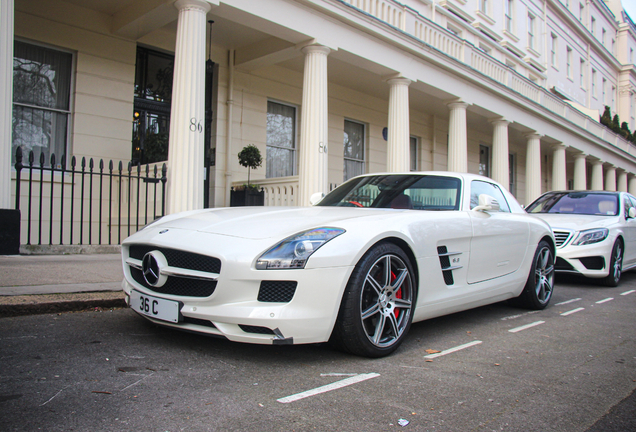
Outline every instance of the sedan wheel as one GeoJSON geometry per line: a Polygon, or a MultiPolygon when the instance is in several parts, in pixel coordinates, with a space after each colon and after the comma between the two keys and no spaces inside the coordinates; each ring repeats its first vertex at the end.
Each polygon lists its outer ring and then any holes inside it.
{"type": "Polygon", "coordinates": [[[336,325],[331,339],[338,347],[354,354],[371,357],[380,357],[390,354],[399,346],[411,325],[415,299],[415,289],[413,273],[409,259],[401,249],[393,244],[385,243],[372,248],[360,261],[354,270],[347,286],[336,325]]]}
{"type": "Polygon", "coordinates": [[[520,306],[525,308],[538,310],[543,309],[548,305],[552,296],[554,284],[554,266],[555,258],[551,247],[546,241],[542,240],[539,244],[536,250],[531,271],[523,291],[520,296],[511,302],[515,305],[520,306]]]}
{"type": "Polygon", "coordinates": [[[622,272],[623,247],[621,241],[617,240],[614,244],[610,261],[609,270],[609,274],[602,281],[605,286],[616,287],[620,280],[622,272]]]}

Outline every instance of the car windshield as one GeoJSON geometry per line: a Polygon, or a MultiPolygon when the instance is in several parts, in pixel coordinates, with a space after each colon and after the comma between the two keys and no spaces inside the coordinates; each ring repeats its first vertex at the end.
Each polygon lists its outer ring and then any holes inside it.
{"type": "Polygon", "coordinates": [[[343,184],[331,192],[317,206],[338,206],[428,210],[458,210],[459,206],[461,187],[461,181],[457,178],[451,177],[424,175],[380,175],[355,178],[343,184]]]}
{"type": "Polygon", "coordinates": [[[618,214],[618,199],[617,195],[603,193],[585,192],[558,192],[553,193],[548,193],[542,196],[526,208],[528,213],[544,213],[567,214],[598,215],[615,216],[618,214]]]}

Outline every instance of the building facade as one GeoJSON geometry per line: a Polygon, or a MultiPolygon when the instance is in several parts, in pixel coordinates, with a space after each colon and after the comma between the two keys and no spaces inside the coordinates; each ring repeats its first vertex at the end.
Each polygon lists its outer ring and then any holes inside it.
{"type": "Polygon", "coordinates": [[[71,156],[146,164],[167,164],[167,212],[229,205],[230,189],[246,183],[248,171],[238,163],[237,153],[252,143],[263,153],[263,166],[251,171],[251,180],[266,191],[266,205],[308,205],[311,194],[325,191],[359,173],[419,170],[444,170],[484,174],[507,186],[521,203],[528,203],[545,191],[559,189],[636,190],[636,147],[628,134],[615,133],[598,121],[607,106],[632,133],[636,128],[636,27],[617,0],[263,0],[162,0],[139,2],[124,0],[2,0],[0,73],[3,163],[0,167],[1,208],[12,208],[16,198],[15,148],[51,156],[68,160],[71,156]]]}

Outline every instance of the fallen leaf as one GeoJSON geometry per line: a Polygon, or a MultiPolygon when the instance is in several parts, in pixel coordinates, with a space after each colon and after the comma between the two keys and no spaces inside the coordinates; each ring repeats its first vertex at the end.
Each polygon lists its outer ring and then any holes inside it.
{"type": "Polygon", "coordinates": [[[426,349],[425,352],[429,354],[439,353],[442,351],[431,349],[426,349]]]}

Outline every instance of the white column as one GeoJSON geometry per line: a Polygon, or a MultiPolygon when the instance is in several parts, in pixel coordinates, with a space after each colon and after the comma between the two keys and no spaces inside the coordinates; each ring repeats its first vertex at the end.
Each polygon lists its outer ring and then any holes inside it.
{"type": "Polygon", "coordinates": [[[587,190],[586,164],[586,155],[583,153],[579,153],[574,155],[574,190],[587,190]]]}
{"type": "Polygon", "coordinates": [[[616,167],[613,165],[609,165],[606,170],[605,173],[605,177],[604,190],[609,191],[616,191],[616,167]]]}
{"type": "Polygon", "coordinates": [[[457,172],[468,172],[467,155],[467,136],[466,115],[467,103],[461,101],[457,101],[447,104],[450,110],[449,127],[448,160],[447,164],[448,171],[457,172]]]}
{"type": "Polygon", "coordinates": [[[527,140],[526,167],[526,190],[525,203],[529,204],[541,195],[541,152],[540,139],[542,135],[534,133],[526,136],[527,140]]]}
{"type": "Polygon", "coordinates": [[[553,147],[552,181],[552,190],[567,190],[566,165],[566,147],[560,144],[553,147]]]}
{"type": "Polygon", "coordinates": [[[392,78],[386,81],[390,86],[388,122],[387,172],[406,172],[410,170],[410,134],[409,111],[409,86],[411,81],[405,78],[392,78]]]}
{"type": "Polygon", "coordinates": [[[1,0],[0,3],[0,156],[0,202],[0,209],[9,209],[14,207],[11,204],[11,182],[12,120],[13,68],[14,24],[14,0],[1,0]]]}
{"type": "Polygon", "coordinates": [[[328,135],[328,102],[327,59],[330,49],[324,46],[310,45],[301,49],[305,55],[302,103],[300,141],[299,187],[298,206],[310,206],[310,196],[317,192],[328,193],[328,155],[327,151],[328,135]]]}
{"type": "Polygon", "coordinates": [[[618,191],[625,192],[629,191],[628,190],[628,183],[627,172],[623,170],[618,170],[617,181],[617,187],[618,191]]]}
{"type": "Polygon", "coordinates": [[[505,120],[503,119],[497,119],[490,121],[493,125],[493,137],[492,148],[493,152],[492,159],[492,176],[493,180],[497,181],[507,189],[509,189],[509,152],[508,129],[509,121],[505,120]]]}
{"type": "Polygon", "coordinates": [[[206,14],[210,9],[210,4],[203,0],[178,0],[174,5],[179,11],[177,27],[169,144],[169,154],[167,214],[189,210],[203,208],[204,156],[204,120],[205,58],[206,14]]]}
{"type": "Polygon", "coordinates": [[[628,189],[630,194],[635,195],[636,195],[636,177],[634,174],[630,173],[628,176],[628,189]]]}
{"type": "Polygon", "coordinates": [[[591,189],[600,191],[603,190],[603,165],[602,161],[597,159],[592,162],[591,185],[591,189]]]}

